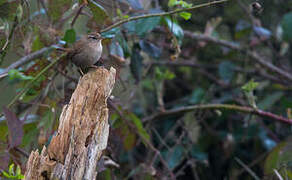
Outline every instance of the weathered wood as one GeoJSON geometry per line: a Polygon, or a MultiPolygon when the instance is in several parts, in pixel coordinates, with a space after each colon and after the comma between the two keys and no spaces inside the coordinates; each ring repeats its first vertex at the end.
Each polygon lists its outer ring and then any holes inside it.
{"type": "Polygon", "coordinates": [[[95,179],[97,173],[96,168],[97,162],[100,157],[102,152],[106,148],[109,133],[108,116],[107,100],[110,95],[115,83],[115,69],[111,68],[109,71],[104,68],[97,68],[97,69],[88,73],[81,78],[72,96],[69,104],[64,107],[59,121],[59,125],[57,133],[52,139],[47,149],[44,146],[40,155],[37,150],[32,152],[27,163],[27,169],[25,175],[25,179],[34,179],[38,180],[45,179],[86,179],[90,180],[95,179]]]}

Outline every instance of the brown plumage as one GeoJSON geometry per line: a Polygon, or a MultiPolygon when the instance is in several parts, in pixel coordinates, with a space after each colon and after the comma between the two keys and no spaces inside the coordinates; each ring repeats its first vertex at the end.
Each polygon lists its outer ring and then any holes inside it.
{"type": "Polygon", "coordinates": [[[69,60],[70,60],[77,66],[83,69],[84,68],[90,67],[100,60],[98,59],[100,59],[102,52],[102,46],[101,42],[103,38],[97,33],[92,33],[82,37],[81,39],[74,43],[72,49],[70,49],[67,56],[69,60]]]}

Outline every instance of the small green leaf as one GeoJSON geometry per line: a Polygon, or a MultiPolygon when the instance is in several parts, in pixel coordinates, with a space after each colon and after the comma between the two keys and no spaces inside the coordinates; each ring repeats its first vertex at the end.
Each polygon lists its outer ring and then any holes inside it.
{"type": "Polygon", "coordinates": [[[183,12],[179,13],[180,16],[186,20],[189,20],[190,19],[192,14],[188,12],[183,12]]]}
{"type": "Polygon", "coordinates": [[[292,41],[292,32],[291,34],[292,30],[292,12],[288,12],[290,13],[285,14],[281,22],[281,23],[283,30],[283,39],[287,41],[292,41]]]}
{"type": "Polygon", "coordinates": [[[3,171],[2,170],[2,174],[7,178],[13,178],[13,176],[9,175],[7,172],[3,171]]]}
{"type": "Polygon", "coordinates": [[[178,4],[178,1],[176,0],[169,0],[168,5],[168,7],[172,7],[178,4]]]}
{"type": "Polygon", "coordinates": [[[33,51],[36,51],[44,47],[44,45],[42,41],[41,43],[40,36],[38,35],[39,34],[35,35],[35,40],[33,41],[32,48],[33,51]]]}
{"type": "Polygon", "coordinates": [[[20,22],[22,18],[23,14],[23,9],[21,4],[19,4],[16,11],[16,14],[18,22],[20,22]]]}
{"type": "Polygon", "coordinates": [[[17,177],[19,175],[21,175],[21,170],[19,165],[17,165],[16,172],[17,177]]]}
{"type": "Polygon", "coordinates": [[[10,80],[31,80],[34,78],[31,76],[27,76],[15,69],[13,69],[9,71],[8,74],[10,80]]]}
{"type": "Polygon", "coordinates": [[[188,8],[192,7],[192,4],[186,2],[182,0],[169,0],[168,5],[168,7],[172,7],[177,5],[183,8],[188,8]]]}
{"type": "Polygon", "coordinates": [[[74,29],[68,29],[65,33],[63,40],[70,44],[74,43],[76,40],[76,33],[74,29]]]}
{"type": "Polygon", "coordinates": [[[242,90],[248,92],[250,92],[254,90],[259,84],[260,83],[254,82],[253,78],[252,80],[251,80],[247,83],[241,87],[242,90]]]}
{"type": "Polygon", "coordinates": [[[9,174],[12,175],[14,174],[14,164],[11,164],[9,167],[9,174]]]}
{"type": "Polygon", "coordinates": [[[150,140],[150,137],[146,130],[144,128],[140,118],[137,117],[134,113],[130,113],[129,116],[132,121],[136,127],[140,136],[142,136],[144,140],[142,141],[147,140],[147,141],[150,140]]]}
{"type": "Polygon", "coordinates": [[[168,70],[169,69],[163,70],[162,68],[156,67],[155,70],[155,79],[160,80],[170,80],[174,78],[175,78],[175,74],[168,70]]]}

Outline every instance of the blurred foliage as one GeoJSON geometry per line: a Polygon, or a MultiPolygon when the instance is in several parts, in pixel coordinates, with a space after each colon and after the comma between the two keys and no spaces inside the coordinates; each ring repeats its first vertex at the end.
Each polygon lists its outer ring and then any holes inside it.
{"type": "MultiPolygon", "coordinates": [[[[102,30],[110,25],[123,20],[129,21],[102,33],[104,49],[102,59],[106,68],[113,65],[117,70],[117,80],[111,101],[109,122],[111,126],[108,148],[104,154],[120,166],[111,166],[99,167],[98,179],[251,179],[256,176],[265,179],[292,179],[291,138],[291,125],[277,121],[276,115],[292,119],[292,81],[271,70],[271,65],[262,66],[249,54],[255,52],[267,62],[291,75],[292,51],[292,2],[283,0],[248,1],[232,1],[171,15],[143,18],[131,21],[131,17],[156,13],[162,13],[191,7],[207,1],[197,0],[171,0],[167,1],[155,0],[48,0],[0,0],[0,74],[10,65],[51,44],[67,50],[86,33],[102,30]],[[207,109],[187,110],[202,104],[236,104],[244,107],[251,107],[259,112],[266,111],[267,117],[241,112],[235,109],[207,109]],[[207,41],[193,34],[205,37],[207,41]],[[208,38],[216,39],[209,43],[208,38]],[[238,50],[232,46],[243,48],[238,50]]],[[[76,67],[66,60],[62,51],[52,50],[10,72],[0,79],[0,102],[2,114],[0,118],[0,178],[22,178],[28,152],[48,144],[58,127],[58,119],[64,105],[68,103],[80,76],[76,67]],[[62,57],[55,65],[51,62],[62,57]],[[7,106],[14,101],[13,106],[7,106]],[[12,100],[17,97],[17,101],[12,100]]]]}

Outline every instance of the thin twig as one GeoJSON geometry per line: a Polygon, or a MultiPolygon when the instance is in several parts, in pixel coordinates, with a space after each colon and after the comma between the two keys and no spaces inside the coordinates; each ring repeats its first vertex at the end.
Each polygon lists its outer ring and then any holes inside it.
{"type": "Polygon", "coordinates": [[[190,7],[191,8],[178,9],[168,12],[159,13],[155,13],[144,15],[136,16],[125,19],[122,20],[116,23],[105,28],[100,31],[101,33],[104,32],[108,31],[125,23],[136,20],[144,18],[157,17],[165,16],[175,14],[186,11],[190,11],[196,9],[209,6],[216,4],[220,4],[221,3],[229,1],[227,0],[218,0],[220,1],[215,1],[201,4],[190,7]]]}
{"type": "Polygon", "coordinates": [[[40,72],[28,83],[26,85],[20,93],[15,96],[13,100],[9,103],[7,107],[9,108],[22,96],[28,91],[35,82],[37,80],[46,72],[52,67],[61,59],[65,56],[64,53],[63,55],[53,61],[40,72]]]}
{"type": "Polygon", "coordinates": [[[160,159],[161,163],[164,165],[167,170],[169,174],[171,179],[173,180],[175,179],[175,175],[173,173],[171,169],[170,170],[167,164],[163,158],[159,150],[157,150],[154,146],[149,140],[144,138],[144,137],[140,135],[137,129],[134,125],[129,122],[131,121],[127,119],[124,115],[122,111],[120,111],[118,107],[110,100],[108,100],[108,103],[110,107],[114,109],[120,117],[120,118],[124,120],[127,125],[134,130],[136,135],[143,139],[143,143],[144,141],[150,149],[153,150],[160,159]]]}
{"type": "Polygon", "coordinates": [[[249,173],[254,179],[259,180],[261,179],[246,165],[242,162],[239,158],[235,157],[235,160],[249,173]]]}
{"type": "Polygon", "coordinates": [[[197,40],[206,41],[218,44],[235,50],[244,52],[258,63],[272,71],[275,72],[290,81],[292,81],[292,74],[281,69],[277,67],[261,56],[256,52],[246,49],[248,48],[243,47],[236,43],[224,40],[218,39],[213,37],[200,34],[194,33],[188,31],[184,31],[184,34],[187,36],[197,40]]]}
{"type": "Polygon", "coordinates": [[[3,70],[0,74],[0,78],[2,78],[6,76],[8,72],[12,69],[15,69],[33,60],[41,57],[46,53],[56,48],[55,47],[53,44],[52,46],[43,48],[37,51],[27,55],[21,58],[3,70]]]}
{"type": "Polygon", "coordinates": [[[154,114],[143,119],[142,118],[142,122],[146,122],[149,121],[165,116],[182,113],[198,110],[218,109],[238,111],[241,112],[255,114],[262,117],[270,118],[276,120],[280,122],[287,123],[292,125],[292,119],[284,118],[286,117],[281,116],[268,112],[259,109],[255,109],[251,107],[235,105],[227,104],[206,104],[202,105],[199,105],[187,106],[164,111],[155,113],[154,114]]]}

